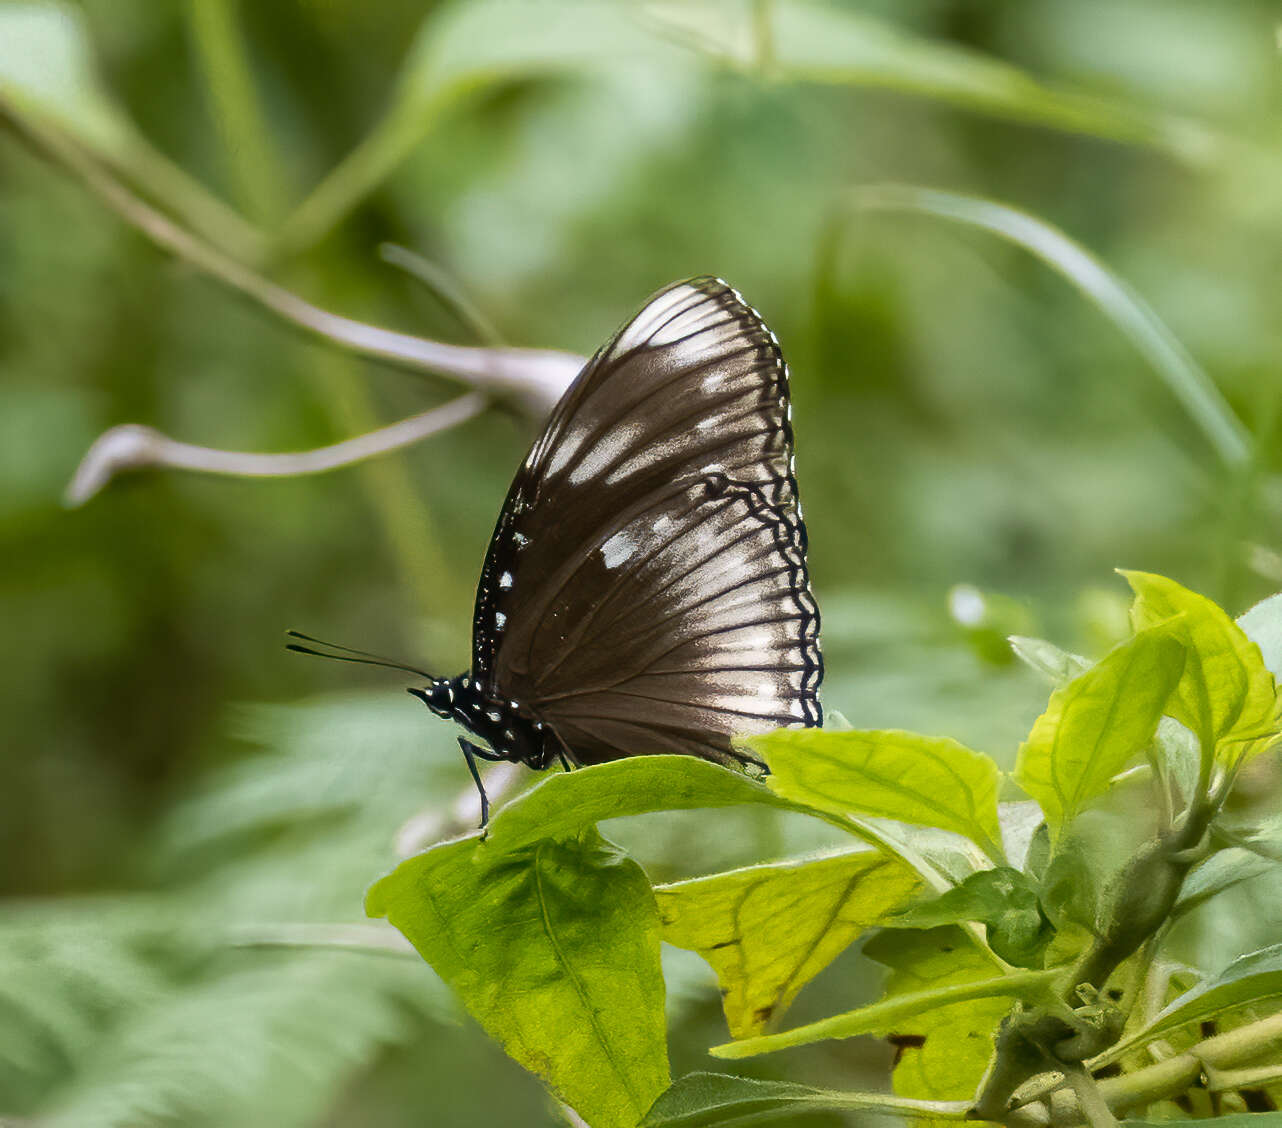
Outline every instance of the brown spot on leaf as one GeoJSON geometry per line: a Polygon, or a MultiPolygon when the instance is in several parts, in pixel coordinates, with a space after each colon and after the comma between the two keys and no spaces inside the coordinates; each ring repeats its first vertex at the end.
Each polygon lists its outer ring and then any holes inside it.
{"type": "Polygon", "coordinates": [[[908,1049],[919,1049],[925,1045],[926,1039],[924,1035],[910,1034],[891,1034],[885,1039],[895,1050],[892,1067],[897,1066],[908,1049]]]}

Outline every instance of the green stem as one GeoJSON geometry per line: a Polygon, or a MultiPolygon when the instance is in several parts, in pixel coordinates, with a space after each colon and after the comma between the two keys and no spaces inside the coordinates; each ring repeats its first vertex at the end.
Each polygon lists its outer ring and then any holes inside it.
{"type": "Polygon", "coordinates": [[[1064,1073],[1076,1097],[1083,1116],[1090,1128],[1117,1128],[1117,1121],[1091,1075],[1081,1065],[1073,1065],[1065,1068],[1064,1073]]]}
{"type": "Polygon", "coordinates": [[[237,0],[190,0],[186,6],[193,43],[202,70],[214,126],[221,139],[224,154],[241,206],[262,223],[280,218],[286,209],[286,194],[254,85],[244,42],[239,30],[235,7],[237,0]]]}

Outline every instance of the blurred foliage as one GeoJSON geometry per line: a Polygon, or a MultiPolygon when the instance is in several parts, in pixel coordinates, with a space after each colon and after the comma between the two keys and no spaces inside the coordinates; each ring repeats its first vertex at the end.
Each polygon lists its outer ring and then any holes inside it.
{"type": "MultiPolygon", "coordinates": [[[[904,728],[956,738],[1009,764],[1043,697],[1031,674],[992,658],[947,606],[958,583],[1023,611],[1017,629],[1096,656],[1118,638],[1116,565],[1168,573],[1237,612],[1282,583],[1276,443],[1279,388],[1276,9],[1266,3],[909,0],[537,3],[301,0],[291,3],[0,0],[0,94],[78,143],[196,234],[324,306],[376,324],[459,340],[455,319],[376,255],[383,240],[406,245],[452,273],[509,342],[590,351],[658,285],[697,272],[726,276],[764,313],[790,357],[814,585],[824,611],[825,699],[861,728],[904,728]],[[1246,424],[1249,458],[1227,465],[1201,424],[1097,306],[1016,245],[930,217],[852,209],[851,190],[891,180],[1006,202],[1070,235],[1148,303],[1246,424]]],[[[90,441],[110,424],[141,421],[191,443],[279,451],[320,445],[439,402],[452,388],[325,351],[156,250],[10,132],[0,139],[0,621],[6,625],[0,767],[0,1113],[56,1112],[78,1124],[418,1124],[429,1105],[437,1122],[556,1123],[541,1091],[467,1025],[418,963],[344,947],[365,886],[395,861],[397,831],[415,813],[443,808],[467,781],[447,733],[385,677],[286,657],[280,632],[291,625],[452,672],[466,665],[469,596],[495,514],[532,430],[498,412],[379,463],[318,478],[249,483],[162,473],[122,480],[82,510],[64,511],[59,496],[90,441]]],[[[757,810],[646,817],[652,876],[679,878],[816,845],[813,828],[757,810]]],[[[701,990],[669,990],[674,1075],[698,1068],[723,1032],[708,971],[677,958],[701,990]]],[[[838,1047],[799,1080],[850,1088],[885,1071],[885,1048],[838,1047]]],[[[829,1010],[869,996],[838,964],[823,979],[829,1010]]],[[[1193,942],[1239,952],[1233,919],[1193,942]]]]}

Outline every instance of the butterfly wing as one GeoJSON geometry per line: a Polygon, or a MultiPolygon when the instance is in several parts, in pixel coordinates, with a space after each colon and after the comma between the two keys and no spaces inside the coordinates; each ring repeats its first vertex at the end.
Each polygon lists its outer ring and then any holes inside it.
{"type": "Polygon", "coordinates": [[[663,289],[592,359],[566,393],[511,486],[484,564],[475,610],[473,674],[492,694],[517,701],[553,728],[580,764],[645,753],[681,752],[729,763],[746,759],[731,749],[731,734],[766,731],[784,724],[820,725],[818,690],[822,675],[818,610],[809,588],[805,534],[793,471],[788,375],[775,337],[737,293],[717,279],[699,278],[663,289]]]}

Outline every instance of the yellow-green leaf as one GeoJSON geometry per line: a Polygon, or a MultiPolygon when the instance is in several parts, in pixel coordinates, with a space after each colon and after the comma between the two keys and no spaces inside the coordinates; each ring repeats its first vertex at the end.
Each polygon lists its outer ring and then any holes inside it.
{"type": "Polygon", "coordinates": [[[709,1052],[720,1058],[738,1059],[821,1041],[870,1034],[920,1034],[927,1043],[915,1052],[919,1060],[905,1068],[907,1053],[901,1063],[907,1086],[901,1089],[897,1069],[895,1090],[903,1095],[942,1100],[971,1096],[990,1054],[992,1034],[1014,999],[1044,1000],[1056,974],[1052,971],[1025,971],[994,975],[989,956],[968,940],[960,928],[952,926],[921,932],[882,931],[865,946],[865,954],[893,968],[884,998],[874,1003],[793,1029],[716,1046],[709,1052]]]}
{"type": "Polygon", "coordinates": [[[766,759],[772,773],[767,782],[781,796],[836,814],[880,816],[955,832],[973,840],[995,862],[1003,859],[996,802],[1000,772],[993,760],[948,738],[930,737],[896,730],[828,732],[814,729],[788,729],[750,738],[746,743],[766,759]]]}
{"type": "MultiPolygon", "coordinates": [[[[922,1038],[921,1046],[905,1048],[893,1072],[893,1089],[899,1096],[935,1100],[955,1100],[973,1098],[990,1063],[997,1026],[1011,1007],[1011,1000],[999,997],[978,997],[930,1010],[897,1024],[894,1033],[922,1038]]],[[[885,931],[864,948],[867,956],[892,968],[886,987],[886,1001],[890,1002],[925,991],[976,986],[992,973],[987,958],[954,927],[913,934],[885,931]]],[[[1029,984],[1036,982],[1036,973],[1026,972],[1029,984]]]]}
{"type": "Polygon", "coordinates": [[[1159,719],[1182,673],[1185,647],[1169,623],[1141,631],[1106,655],[1100,662],[1053,693],[1049,703],[1019,751],[1013,778],[1040,804],[1055,835],[1092,799],[1106,790],[1117,773],[1152,740],[1159,719]]]}
{"type": "Polygon", "coordinates": [[[1170,714],[1185,725],[1200,739],[1204,756],[1213,754],[1220,762],[1233,762],[1264,748],[1264,739],[1276,731],[1277,693],[1274,679],[1264,662],[1259,648],[1217,604],[1165,577],[1141,572],[1122,572],[1137,596],[1130,615],[1137,630],[1180,615],[1176,628],[1186,640],[1189,651],[1184,670],[1170,706],[1170,714]]]}
{"type": "Polygon", "coordinates": [[[900,860],[867,848],[831,856],[756,866],[655,888],[666,942],[696,951],[715,969],[723,994],[723,1006],[732,1037],[743,1038],[761,1033],[783,1014],[801,988],[861,934],[905,905],[921,884],[915,872],[900,860]]]}

